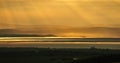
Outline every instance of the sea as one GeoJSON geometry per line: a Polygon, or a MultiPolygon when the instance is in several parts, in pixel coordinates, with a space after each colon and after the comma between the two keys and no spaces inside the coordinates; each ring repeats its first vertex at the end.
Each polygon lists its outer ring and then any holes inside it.
{"type": "Polygon", "coordinates": [[[120,39],[118,38],[87,38],[71,37],[0,37],[0,47],[30,47],[45,48],[92,48],[92,47],[100,49],[120,49],[120,39]]]}

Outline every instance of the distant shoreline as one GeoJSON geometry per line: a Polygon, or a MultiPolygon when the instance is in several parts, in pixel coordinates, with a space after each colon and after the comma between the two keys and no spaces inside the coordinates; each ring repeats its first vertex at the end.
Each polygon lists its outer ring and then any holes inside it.
{"type": "Polygon", "coordinates": [[[17,42],[21,41],[25,41],[26,43],[26,41],[33,42],[120,42],[120,38],[81,38],[77,37],[79,38],[75,37],[0,37],[0,42],[3,41],[9,41],[7,42],[15,41],[19,41],[17,42]]]}

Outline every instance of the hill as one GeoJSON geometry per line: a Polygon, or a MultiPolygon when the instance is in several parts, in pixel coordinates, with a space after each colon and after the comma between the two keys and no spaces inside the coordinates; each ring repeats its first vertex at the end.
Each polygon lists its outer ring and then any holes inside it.
{"type": "Polygon", "coordinates": [[[13,29],[12,28],[10,29],[0,29],[0,34],[30,34],[45,35],[53,35],[65,37],[98,37],[96,38],[100,37],[104,38],[105,37],[110,38],[108,37],[113,38],[119,38],[120,36],[119,32],[120,34],[120,28],[112,27],[74,27],[64,26],[50,25],[40,25],[42,26],[34,25],[36,26],[28,25],[19,25],[19,26],[13,29]]]}

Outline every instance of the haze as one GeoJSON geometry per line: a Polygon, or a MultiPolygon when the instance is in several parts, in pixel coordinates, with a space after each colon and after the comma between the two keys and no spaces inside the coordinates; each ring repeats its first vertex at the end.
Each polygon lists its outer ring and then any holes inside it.
{"type": "Polygon", "coordinates": [[[0,27],[3,28],[15,28],[20,27],[16,24],[23,25],[57,25],[65,26],[82,27],[97,27],[95,26],[104,27],[120,27],[120,4],[119,6],[120,2],[119,0],[0,0],[0,27]]]}
{"type": "MultiPolygon", "coordinates": [[[[120,0],[0,0],[0,35],[8,34],[12,34],[10,36],[13,34],[17,35],[18,34],[32,34],[42,35],[46,34],[61,37],[79,37],[86,38],[84,37],[105,38],[120,38],[120,0]]],[[[120,48],[119,45],[120,43],[111,43],[111,45],[105,45],[100,42],[97,42],[93,44],[95,45],[91,45],[91,43],[86,43],[86,45],[85,45],[82,43],[58,43],[53,42],[47,43],[39,43],[35,42],[31,43],[21,42],[22,43],[12,42],[11,43],[5,42],[1,42],[0,45],[0,47],[5,46],[9,47],[7,46],[16,47],[14,46],[26,47],[28,46],[32,47],[33,46],[38,47],[36,46],[43,47],[71,47],[75,48],[86,47],[90,47],[92,46],[106,48],[106,47],[113,48],[120,48]]]]}
{"type": "Polygon", "coordinates": [[[0,0],[0,25],[1,33],[11,33],[14,31],[14,33],[17,32],[31,33],[46,34],[53,34],[59,36],[71,36],[94,37],[120,37],[119,35],[120,29],[120,1],[118,0],[0,0]],[[7,32],[4,32],[4,29],[8,29],[7,32]],[[14,29],[11,31],[9,30],[14,29]],[[17,28],[17,31],[14,30],[16,30],[17,28]],[[19,30],[21,31],[18,31],[19,30]]]}

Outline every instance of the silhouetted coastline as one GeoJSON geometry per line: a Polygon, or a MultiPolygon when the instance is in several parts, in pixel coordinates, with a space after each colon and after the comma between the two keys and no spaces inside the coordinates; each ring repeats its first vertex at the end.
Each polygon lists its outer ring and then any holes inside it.
{"type": "MultiPolygon", "coordinates": [[[[120,53],[120,50],[104,49],[88,48],[90,49],[82,49],[62,48],[63,49],[59,48],[31,48],[33,47],[29,48],[25,47],[20,48],[22,47],[15,48],[17,47],[10,48],[12,47],[2,47],[4,48],[0,48],[0,60],[1,62],[5,62],[20,63],[26,62],[33,63],[80,63],[76,61],[79,60],[77,61],[81,60],[80,61],[86,60],[90,58],[95,58],[103,56],[107,57],[105,56],[109,57],[109,56],[114,58],[114,55],[118,55],[119,57],[120,53]]],[[[94,60],[94,61],[98,61],[96,60],[98,59],[94,60]]],[[[88,61],[87,63],[89,63],[88,61]]]]}

